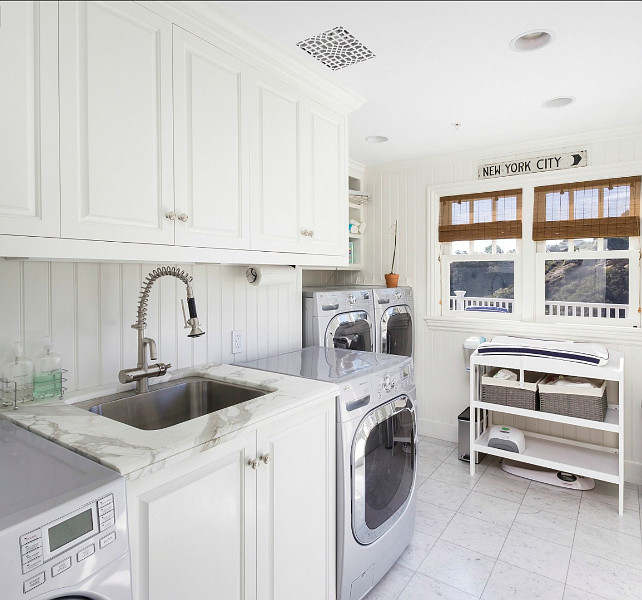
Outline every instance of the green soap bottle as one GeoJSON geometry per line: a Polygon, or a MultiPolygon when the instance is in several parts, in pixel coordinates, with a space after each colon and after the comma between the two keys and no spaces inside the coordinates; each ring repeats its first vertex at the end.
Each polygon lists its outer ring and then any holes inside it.
{"type": "Polygon", "coordinates": [[[50,337],[46,336],[43,353],[37,356],[34,362],[33,391],[33,399],[42,399],[52,397],[62,397],[62,357],[53,351],[52,341],[50,337]]]}

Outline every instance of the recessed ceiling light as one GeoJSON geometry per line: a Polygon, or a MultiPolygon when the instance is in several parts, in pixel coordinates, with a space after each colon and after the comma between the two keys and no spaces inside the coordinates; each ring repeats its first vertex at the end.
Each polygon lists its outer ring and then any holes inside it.
{"type": "Polygon", "coordinates": [[[556,97],[545,101],[542,105],[542,107],[547,108],[561,108],[567,106],[575,101],[575,97],[556,97]]]}
{"type": "Polygon", "coordinates": [[[367,142],[374,143],[383,143],[388,141],[388,138],[383,136],[369,136],[365,138],[367,142]]]}
{"type": "Polygon", "coordinates": [[[554,38],[554,32],[547,30],[533,30],[522,34],[513,39],[509,44],[512,49],[518,51],[530,51],[542,48],[549,44],[554,38]]]}
{"type": "Polygon", "coordinates": [[[454,122],[450,124],[452,125],[451,126],[457,131],[462,127],[462,123],[460,122],[454,122]]]}

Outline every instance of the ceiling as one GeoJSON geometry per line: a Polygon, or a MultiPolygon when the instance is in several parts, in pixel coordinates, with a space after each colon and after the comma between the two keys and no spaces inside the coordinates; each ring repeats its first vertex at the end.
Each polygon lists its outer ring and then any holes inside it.
{"type": "Polygon", "coordinates": [[[248,2],[218,2],[224,8],[289,52],[365,98],[367,103],[350,115],[349,158],[370,165],[465,150],[642,123],[642,42],[641,38],[642,2],[402,2],[293,2],[254,1],[248,2]],[[341,25],[375,54],[374,58],[333,72],[295,45],[299,41],[341,25]],[[520,53],[509,48],[509,41],[521,34],[539,29],[552,30],[556,36],[546,48],[520,53]],[[577,101],[562,109],[543,109],[542,102],[558,96],[573,96],[577,101]],[[388,136],[389,142],[379,144],[367,143],[366,136],[388,136]],[[451,124],[462,123],[458,130],[451,124]]]}

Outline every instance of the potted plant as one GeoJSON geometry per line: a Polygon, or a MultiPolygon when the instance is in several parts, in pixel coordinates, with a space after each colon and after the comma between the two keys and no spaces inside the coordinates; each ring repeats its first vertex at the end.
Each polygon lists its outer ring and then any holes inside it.
{"type": "Polygon", "coordinates": [[[393,288],[398,286],[399,274],[394,273],[394,266],[396,254],[397,236],[398,222],[397,219],[392,227],[394,227],[394,242],[392,259],[391,270],[390,272],[385,274],[386,284],[388,288],[393,288]]]}

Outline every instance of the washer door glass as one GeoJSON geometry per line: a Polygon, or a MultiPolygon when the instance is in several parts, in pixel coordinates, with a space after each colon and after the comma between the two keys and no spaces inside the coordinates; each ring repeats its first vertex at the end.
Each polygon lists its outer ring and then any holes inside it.
{"type": "Polygon", "coordinates": [[[402,356],[412,356],[413,337],[412,334],[412,319],[409,306],[397,306],[388,308],[382,315],[381,324],[381,351],[384,353],[402,356]]]}
{"type": "Polygon", "coordinates": [[[372,324],[368,314],[364,311],[355,311],[337,315],[331,319],[326,330],[325,342],[325,346],[331,348],[366,351],[373,352],[372,335],[372,324]]]}
{"type": "Polygon", "coordinates": [[[403,513],[410,499],[415,478],[416,458],[415,432],[416,428],[414,408],[409,396],[403,395],[369,412],[357,429],[353,443],[351,462],[352,468],[352,527],[356,540],[364,546],[373,542],[391,528],[403,513]]]}

